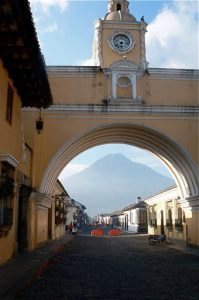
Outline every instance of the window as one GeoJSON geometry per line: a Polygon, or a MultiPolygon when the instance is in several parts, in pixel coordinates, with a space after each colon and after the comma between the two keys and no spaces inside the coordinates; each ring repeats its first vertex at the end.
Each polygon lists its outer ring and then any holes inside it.
{"type": "Polygon", "coordinates": [[[12,225],[13,221],[13,207],[14,187],[14,167],[12,166],[7,162],[1,162],[1,166],[0,187],[0,225],[12,225]]]}
{"type": "Polygon", "coordinates": [[[170,207],[168,210],[167,216],[169,217],[166,219],[166,226],[168,229],[172,229],[172,225],[173,227],[172,222],[172,211],[170,207]]]}
{"type": "Polygon", "coordinates": [[[168,219],[171,220],[172,223],[172,212],[170,208],[168,211],[168,219]]]}
{"type": "Polygon", "coordinates": [[[131,81],[128,77],[124,76],[122,76],[118,79],[117,84],[122,87],[126,87],[130,85],[131,85],[131,81]]]}
{"type": "Polygon", "coordinates": [[[179,207],[178,210],[178,219],[182,221],[182,208],[179,207]]]}
{"type": "Polygon", "coordinates": [[[153,220],[152,218],[152,226],[155,228],[157,228],[157,214],[155,210],[154,209],[152,216],[153,220]]]}
{"type": "Polygon", "coordinates": [[[9,83],[8,85],[7,96],[7,100],[6,115],[6,119],[11,125],[12,121],[12,118],[13,106],[14,92],[11,86],[10,85],[9,83]]]}
{"type": "Polygon", "coordinates": [[[183,214],[182,209],[180,206],[177,211],[177,215],[178,217],[175,221],[175,226],[176,230],[181,231],[183,231],[183,218],[182,220],[183,214]]]}
{"type": "Polygon", "coordinates": [[[134,211],[132,209],[130,212],[130,223],[133,224],[134,222],[134,211]]]}
{"type": "Polygon", "coordinates": [[[121,4],[117,4],[117,11],[121,11],[121,4]]]}

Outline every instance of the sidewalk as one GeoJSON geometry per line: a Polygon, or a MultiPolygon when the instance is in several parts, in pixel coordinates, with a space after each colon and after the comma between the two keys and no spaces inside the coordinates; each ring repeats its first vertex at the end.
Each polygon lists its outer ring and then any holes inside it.
{"type": "Polygon", "coordinates": [[[66,233],[62,238],[54,240],[50,240],[47,244],[30,252],[19,253],[17,256],[0,267],[0,300],[12,300],[18,291],[20,291],[22,288],[33,280],[34,276],[40,276],[42,272],[45,268],[48,262],[49,258],[58,252],[62,250],[66,243],[72,239],[72,234],[66,233]]]}

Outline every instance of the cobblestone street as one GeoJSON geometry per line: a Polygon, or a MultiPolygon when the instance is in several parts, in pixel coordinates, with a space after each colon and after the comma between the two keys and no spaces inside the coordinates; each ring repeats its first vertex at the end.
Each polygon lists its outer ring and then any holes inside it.
{"type": "Polygon", "coordinates": [[[70,299],[68,300],[99,299],[103,300],[118,299],[134,299],[138,300],[145,299],[170,299],[181,300],[198,299],[199,293],[199,261],[198,257],[180,252],[165,245],[155,246],[149,246],[146,236],[137,236],[129,235],[118,237],[107,237],[98,238],[80,235],[68,242],[63,250],[52,257],[37,279],[33,280],[31,284],[18,293],[15,299],[39,299],[70,299]]]}

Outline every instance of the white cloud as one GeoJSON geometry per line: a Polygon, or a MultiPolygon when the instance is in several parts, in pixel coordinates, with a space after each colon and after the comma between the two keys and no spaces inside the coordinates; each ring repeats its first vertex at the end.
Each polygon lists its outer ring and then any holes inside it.
{"type": "Polygon", "coordinates": [[[41,6],[44,11],[48,11],[51,7],[56,7],[56,6],[60,8],[62,11],[66,10],[68,6],[69,0],[29,0],[31,5],[33,6],[37,6],[37,7],[41,6]]]}
{"type": "Polygon", "coordinates": [[[148,25],[146,37],[147,58],[151,67],[159,67],[182,68],[198,68],[198,33],[197,10],[197,1],[180,1],[174,0],[171,6],[165,6],[152,22],[148,25]]]}
{"type": "Polygon", "coordinates": [[[58,31],[58,26],[56,22],[54,22],[54,23],[49,25],[49,26],[44,29],[43,28],[43,32],[48,33],[52,33],[56,31],[58,31]]]}
{"type": "Polygon", "coordinates": [[[94,63],[93,58],[89,58],[91,59],[88,59],[81,61],[80,65],[85,66],[94,66],[94,63]]]}
{"type": "Polygon", "coordinates": [[[63,170],[60,174],[59,176],[59,180],[62,180],[67,178],[75,174],[76,173],[78,173],[88,167],[88,165],[79,164],[75,164],[69,163],[63,170]]]}

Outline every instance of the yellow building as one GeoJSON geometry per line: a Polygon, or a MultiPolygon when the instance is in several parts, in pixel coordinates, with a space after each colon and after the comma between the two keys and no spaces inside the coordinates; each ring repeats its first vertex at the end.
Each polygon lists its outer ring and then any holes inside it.
{"type": "Polygon", "coordinates": [[[24,1],[14,1],[18,4],[14,8],[11,3],[5,1],[1,3],[0,16],[1,21],[0,32],[0,264],[11,258],[17,249],[27,249],[29,246],[29,240],[31,224],[31,219],[29,201],[29,196],[33,189],[32,180],[32,175],[34,168],[34,151],[24,137],[21,108],[26,106],[33,107],[46,107],[51,104],[52,99],[44,64],[40,51],[34,29],[28,4],[24,1]],[[26,18],[20,20],[16,17],[20,11],[26,18]],[[34,83],[30,83],[33,79],[34,83]]]}
{"type": "Polygon", "coordinates": [[[198,226],[197,228],[198,221],[197,214],[189,207],[185,203],[180,197],[179,190],[175,187],[171,187],[151,196],[144,200],[147,205],[148,219],[148,233],[153,235],[154,234],[158,234],[165,233],[167,237],[172,239],[174,243],[180,246],[195,245],[192,241],[197,241],[199,237],[198,226]]]}
{"type": "Polygon", "coordinates": [[[198,174],[198,70],[190,70],[149,68],[145,52],[145,37],[147,25],[143,18],[139,21],[129,12],[127,0],[108,0],[108,13],[104,17],[96,22],[93,49],[94,66],[90,67],[48,66],[46,69],[40,52],[33,25],[28,1],[14,1],[7,3],[0,3],[0,16],[1,20],[0,35],[0,78],[1,82],[0,95],[0,140],[1,174],[9,174],[9,185],[14,186],[14,197],[7,207],[1,197],[0,264],[10,258],[18,247],[32,249],[63,232],[55,229],[55,199],[57,179],[61,171],[76,155],[94,146],[110,143],[124,143],[145,149],[156,155],[168,169],[175,180],[181,202],[187,209],[190,222],[188,228],[189,244],[199,245],[198,231],[199,207],[198,174]],[[14,224],[6,227],[2,218],[2,208],[8,207],[7,214],[14,224]],[[25,17],[18,20],[16,9],[25,17]],[[13,102],[13,112],[10,106],[13,102]],[[20,28],[24,28],[22,33],[20,28]]]}

